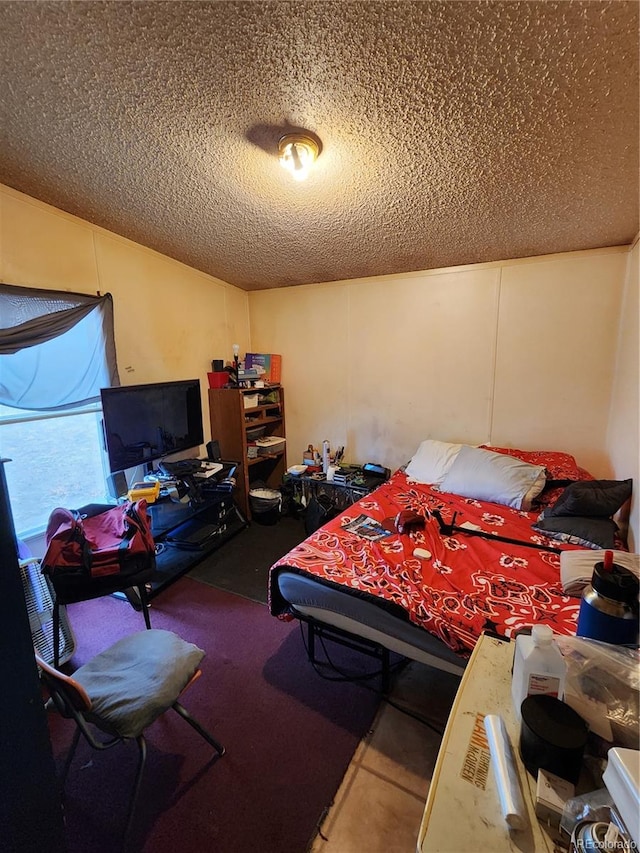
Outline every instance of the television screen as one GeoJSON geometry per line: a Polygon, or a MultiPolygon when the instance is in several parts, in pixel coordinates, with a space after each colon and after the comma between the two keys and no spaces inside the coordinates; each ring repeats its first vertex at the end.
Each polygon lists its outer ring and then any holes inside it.
{"type": "Polygon", "coordinates": [[[121,471],[172,454],[198,447],[204,442],[200,383],[197,379],[140,385],[112,387],[101,389],[105,441],[111,472],[121,471]]]}

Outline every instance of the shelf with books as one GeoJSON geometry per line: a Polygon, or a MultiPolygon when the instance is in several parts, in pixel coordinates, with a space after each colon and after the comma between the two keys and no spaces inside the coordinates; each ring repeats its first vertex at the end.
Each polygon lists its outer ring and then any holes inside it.
{"type": "Polygon", "coordinates": [[[236,480],[235,498],[242,512],[250,519],[249,492],[255,482],[259,482],[271,488],[279,488],[286,469],[285,416],[284,389],[278,384],[263,387],[209,389],[209,398],[211,438],[218,441],[222,457],[240,460],[235,476],[236,480]],[[267,445],[271,440],[275,446],[272,451],[268,446],[258,450],[258,455],[250,459],[249,448],[261,441],[267,445]],[[262,401],[257,405],[246,406],[246,397],[253,404],[256,393],[262,401]]]}

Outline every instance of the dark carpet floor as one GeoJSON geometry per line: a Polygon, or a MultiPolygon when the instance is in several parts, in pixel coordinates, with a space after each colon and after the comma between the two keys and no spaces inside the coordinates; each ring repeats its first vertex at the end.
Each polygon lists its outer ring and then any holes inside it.
{"type": "Polygon", "coordinates": [[[216,551],[211,554],[188,573],[191,578],[219,589],[225,590],[263,604],[267,603],[268,570],[271,565],[306,537],[303,519],[286,516],[273,525],[266,525],[253,522],[216,551]]]}
{"type": "MultiPolygon", "coordinates": [[[[172,711],[164,715],[148,729],[149,756],[136,821],[134,851],[149,853],[304,853],[325,810],[329,807],[358,744],[371,725],[379,697],[359,684],[324,680],[308,662],[298,624],[283,622],[271,616],[266,606],[183,576],[152,600],[151,627],[171,630],[204,649],[203,676],[184,695],[184,705],[225,745],[228,754],[212,762],[212,750],[172,711]]],[[[117,853],[133,776],[136,750],[132,743],[99,754],[81,742],[67,782],[66,817],[69,853],[117,853]]],[[[124,601],[109,596],[72,605],[68,609],[77,644],[71,668],[77,667],[121,636],[143,628],[143,617],[124,601]]],[[[73,723],[50,713],[51,737],[57,761],[61,761],[71,738],[73,723]]],[[[349,649],[335,649],[340,668],[361,675],[372,663],[349,649]]],[[[246,532],[246,548],[252,534],[274,544],[269,535],[286,530],[252,528],[246,532]]]]}

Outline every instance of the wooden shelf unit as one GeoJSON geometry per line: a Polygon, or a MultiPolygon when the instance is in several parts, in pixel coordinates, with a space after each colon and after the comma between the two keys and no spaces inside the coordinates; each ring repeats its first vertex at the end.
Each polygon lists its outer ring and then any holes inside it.
{"type": "Polygon", "coordinates": [[[287,469],[286,456],[286,444],[283,450],[249,459],[248,448],[251,443],[252,430],[263,429],[262,437],[276,436],[285,438],[285,416],[284,389],[279,385],[271,385],[264,388],[235,388],[209,389],[209,401],[211,438],[218,441],[222,459],[239,461],[235,476],[237,484],[234,495],[241,512],[250,520],[249,490],[259,481],[265,483],[268,488],[278,488],[287,469]],[[245,397],[258,395],[259,402],[257,406],[245,407],[245,397]],[[267,395],[274,395],[276,402],[263,402],[267,395]]]}

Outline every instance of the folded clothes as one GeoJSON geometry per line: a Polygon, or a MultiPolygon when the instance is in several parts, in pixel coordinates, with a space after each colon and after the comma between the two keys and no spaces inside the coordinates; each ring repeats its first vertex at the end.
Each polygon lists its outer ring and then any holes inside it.
{"type": "MultiPolygon", "coordinates": [[[[564,592],[569,595],[580,596],[584,588],[591,580],[595,564],[604,560],[605,550],[562,550],[560,557],[560,569],[561,581],[564,592]]],[[[618,565],[625,567],[640,577],[640,555],[623,551],[613,550],[613,561],[618,565]]]]}

